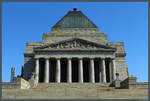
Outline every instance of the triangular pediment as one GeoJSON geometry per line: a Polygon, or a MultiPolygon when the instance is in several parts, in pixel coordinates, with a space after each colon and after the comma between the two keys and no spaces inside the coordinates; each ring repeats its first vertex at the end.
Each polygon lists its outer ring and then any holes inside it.
{"type": "Polygon", "coordinates": [[[111,51],[115,51],[116,49],[106,45],[103,45],[89,41],[78,38],[73,38],[71,39],[70,39],[54,43],[45,45],[40,47],[34,48],[37,50],[99,50],[108,51],[106,50],[111,51]]]}

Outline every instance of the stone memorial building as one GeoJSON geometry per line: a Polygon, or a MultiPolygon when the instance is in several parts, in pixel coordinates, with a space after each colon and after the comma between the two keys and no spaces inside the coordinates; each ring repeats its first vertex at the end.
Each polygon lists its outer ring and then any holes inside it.
{"type": "Polygon", "coordinates": [[[54,25],[52,27],[50,33],[44,33],[43,35],[42,42],[26,42],[26,49],[24,55],[24,64],[21,69],[21,75],[15,76],[16,67],[12,67],[11,72],[11,82],[5,82],[1,83],[2,87],[2,98],[5,99],[117,99],[146,99],[148,95],[148,82],[137,82],[137,77],[129,76],[128,72],[128,68],[126,65],[126,55],[123,42],[109,42],[107,38],[107,34],[101,33],[96,25],[86,16],[80,11],[75,8],[71,11],[70,11],[54,25]],[[23,89],[29,89],[27,90],[21,90],[23,89]]]}
{"type": "Polygon", "coordinates": [[[37,82],[50,83],[106,83],[110,83],[116,79],[116,76],[122,81],[128,77],[128,70],[126,64],[126,54],[124,48],[124,42],[109,42],[107,38],[107,34],[103,33],[100,33],[98,27],[86,16],[80,11],[75,8],[71,11],[70,11],[52,27],[50,33],[43,34],[42,42],[26,42],[26,50],[24,54],[24,67],[23,78],[26,80],[32,79],[31,78],[34,73],[34,77],[37,82]]]}

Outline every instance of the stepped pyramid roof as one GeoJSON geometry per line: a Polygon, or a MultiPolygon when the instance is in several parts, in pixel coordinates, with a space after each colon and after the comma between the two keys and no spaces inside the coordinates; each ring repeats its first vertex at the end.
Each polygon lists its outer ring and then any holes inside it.
{"type": "Polygon", "coordinates": [[[92,21],[88,19],[88,17],[84,15],[81,11],[77,11],[76,7],[75,9],[74,7],[73,11],[69,11],[64,17],[55,24],[52,28],[98,28],[92,21]]]}

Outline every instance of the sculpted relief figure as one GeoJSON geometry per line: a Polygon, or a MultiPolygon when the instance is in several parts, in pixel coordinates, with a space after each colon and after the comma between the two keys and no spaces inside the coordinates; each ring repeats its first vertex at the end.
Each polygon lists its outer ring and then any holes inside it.
{"type": "Polygon", "coordinates": [[[66,48],[76,48],[89,49],[96,49],[97,48],[94,44],[90,44],[85,42],[81,42],[77,40],[73,40],[73,41],[66,42],[53,45],[48,47],[49,48],[59,49],[66,48]]]}

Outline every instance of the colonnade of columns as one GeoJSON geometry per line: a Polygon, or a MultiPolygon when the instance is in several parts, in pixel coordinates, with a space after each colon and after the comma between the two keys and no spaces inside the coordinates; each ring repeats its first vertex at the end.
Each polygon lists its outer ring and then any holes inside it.
{"type": "MultiPolygon", "coordinates": [[[[106,68],[105,59],[101,59],[100,62],[101,60],[99,67],[101,70],[101,72],[99,72],[99,78],[101,78],[99,82],[107,83],[106,82],[106,68]]],[[[83,83],[84,79],[83,81],[84,78],[83,77],[83,58],[78,58],[78,81],[79,83],[83,83]]],[[[95,76],[94,72],[95,74],[94,67],[94,58],[90,58],[89,73],[89,82],[94,83],[95,81],[95,76]]],[[[55,77],[56,77],[55,79],[57,83],[60,83],[61,81],[61,69],[62,69],[61,67],[60,58],[56,58],[56,73],[55,77]]],[[[68,83],[72,83],[72,60],[71,58],[67,58],[67,81],[68,83]]],[[[49,62],[50,62],[48,58],[46,58],[45,61],[46,61],[45,64],[44,77],[44,81],[45,83],[49,83],[49,74],[50,76],[49,69],[50,65],[49,62]]],[[[116,78],[116,71],[115,60],[113,59],[111,60],[112,68],[111,66],[112,74],[112,80],[115,80],[116,78]]],[[[36,59],[35,74],[36,74],[35,78],[38,83],[39,77],[39,58],[36,59]]]]}

